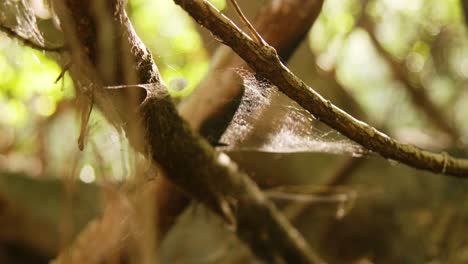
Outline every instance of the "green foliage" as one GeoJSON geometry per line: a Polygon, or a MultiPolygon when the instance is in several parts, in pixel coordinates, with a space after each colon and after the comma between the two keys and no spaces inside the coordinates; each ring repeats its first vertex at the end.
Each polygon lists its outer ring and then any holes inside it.
{"type": "Polygon", "coordinates": [[[4,108],[5,118],[0,120],[3,125],[24,126],[28,119],[36,117],[47,117],[54,113],[56,105],[60,100],[73,96],[73,91],[70,86],[70,80],[66,78],[65,84],[60,83],[54,84],[55,80],[60,73],[60,69],[56,64],[39,52],[25,47],[20,47],[13,41],[4,36],[0,36],[1,40],[0,51],[0,83],[0,107],[4,108]]]}
{"type": "MultiPolygon", "coordinates": [[[[144,42],[153,54],[164,80],[168,83],[171,79],[181,77],[185,78],[189,84],[183,91],[169,91],[175,96],[184,96],[189,94],[207,71],[208,67],[208,59],[200,37],[191,18],[181,9],[170,0],[148,1],[138,0],[129,2],[129,13],[136,30],[144,42]]],[[[223,1],[213,1],[219,7],[223,7],[223,1]]]]}
{"type": "MultiPolygon", "coordinates": [[[[56,83],[55,82],[61,71],[57,64],[39,52],[26,47],[4,35],[0,35],[0,98],[0,110],[3,114],[0,120],[0,134],[12,130],[14,136],[0,142],[0,151],[13,145],[18,157],[30,157],[35,160],[39,151],[48,160],[46,168],[35,167],[35,173],[76,171],[77,176],[89,181],[91,171],[98,176],[111,175],[113,180],[122,180],[133,171],[130,167],[132,158],[123,135],[111,128],[95,108],[91,118],[87,147],[84,152],[79,154],[79,161],[73,161],[78,151],[76,141],[78,137],[79,123],[75,109],[59,113],[58,118],[50,118],[56,111],[57,105],[64,99],[70,99],[75,96],[73,86],[68,75],[56,83]]],[[[129,2],[127,8],[135,28],[153,54],[164,80],[168,83],[174,78],[185,78],[189,86],[180,91],[170,90],[173,96],[185,96],[189,94],[207,71],[208,67],[208,58],[199,35],[192,20],[170,0],[147,1],[135,0],[129,2]]],[[[11,168],[15,166],[22,171],[21,158],[10,162],[11,168]]],[[[218,8],[223,9],[225,1],[212,1],[218,8]]]]}
{"type": "MultiPolygon", "coordinates": [[[[431,121],[415,108],[401,81],[396,78],[388,62],[376,47],[368,31],[361,27],[361,19],[365,14],[375,27],[375,37],[386,52],[405,67],[413,80],[422,82],[432,100],[448,113],[454,113],[450,116],[464,131],[468,131],[468,121],[464,114],[468,99],[466,93],[456,93],[468,73],[468,49],[459,1],[418,0],[414,1],[370,0],[364,11],[360,0],[326,0],[320,16],[309,34],[309,44],[316,57],[316,63],[324,71],[334,73],[338,81],[351,92],[375,122],[379,124],[385,123],[389,132],[396,133],[401,129],[410,128],[432,132],[431,121]]],[[[173,96],[188,96],[208,71],[209,57],[205,49],[206,45],[216,45],[216,39],[209,43],[204,43],[199,33],[199,28],[186,13],[171,0],[133,0],[128,2],[127,9],[136,30],[143,41],[152,52],[159,69],[173,96]],[[186,80],[187,87],[179,91],[171,85],[171,80],[186,80]]],[[[41,122],[53,115],[62,99],[75,97],[71,82],[67,75],[59,83],[54,83],[60,71],[57,65],[39,52],[23,46],[2,35],[0,44],[0,110],[4,113],[0,123],[0,127],[9,127],[17,131],[22,128],[29,127],[21,133],[26,137],[38,128],[41,122]]],[[[90,130],[97,137],[109,128],[98,114],[93,114],[92,124],[98,124],[90,130]]],[[[114,175],[125,175],[125,161],[119,161],[117,172],[115,166],[105,165],[114,175]]],[[[226,8],[227,1],[213,0],[213,4],[220,10],[226,8]]],[[[113,142],[101,147],[114,150],[124,147],[113,142]]],[[[67,128],[67,134],[76,136],[77,125],[75,125],[67,128]]],[[[90,163],[94,154],[85,151],[85,163],[90,163]]],[[[108,153],[112,158],[108,162],[121,159],[108,153]]],[[[56,149],[57,154],[50,155],[60,158],[60,150],[56,149]]],[[[68,151],[76,151],[73,143],[68,151]]],[[[31,143],[29,149],[36,149],[35,144],[31,143]]],[[[102,139],[95,142],[107,141],[102,139]]]]}
{"type": "MultiPolygon", "coordinates": [[[[446,115],[449,123],[454,123],[462,135],[468,134],[468,93],[466,89],[468,74],[468,39],[459,0],[326,0],[321,14],[311,30],[307,40],[313,54],[300,60],[314,59],[320,71],[309,69],[313,79],[332,79],[344,87],[362,107],[369,116],[369,122],[384,129],[394,136],[404,135],[409,130],[418,132],[414,138],[399,137],[404,140],[444,141],[430,117],[424,114],[415,105],[403,79],[395,72],[393,63],[407,75],[409,82],[417,84],[427,91],[429,97],[446,115]],[[363,15],[367,18],[373,30],[363,27],[363,15]]],[[[61,69],[43,54],[0,34],[0,166],[2,170],[21,171],[31,176],[51,174],[63,177],[76,177],[87,183],[103,180],[118,182],[128,179],[135,175],[144,175],[146,167],[142,157],[132,151],[121,132],[109,125],[96,107],[91,114],[85,150],[79,153],[76,142],[80,125],[75,104],[73,85],[68,75],[55,84],[61,69]]],[[[369,163],[353,176],[351,183],[363,186],[362,196],[356,205],[367,212],[353,210],[349,218],[337,220],[335,214],[321,224],[314,215],[313,221],[307,221],[307,228],[317,225],[312,233],[325,236],[326,226],[332,222],[329,242],[317,237],[320,252],[341,258],[343,251],[362,254],[356,257],[379,255],[379,251],[358,251],[360,246],[366,247],[379,234],[377,246],[389,252],[390,259],[404,259],[414,264],[434,257],[420,256],[423,249],[400,257],[401,251],[410,252],[415,247],[436,248],[431,241],[436,240],[423,231],[431,230],[445,213],[440,210],[464,210],[455,205],[466,198],[464,184],[443,178],[427,177],[427,173],[396,165],[389,166],[387,162],[371,155],[364,161],[369,163]],[[350,231],[351,242],[336,243],[336,238],[350,231]],[[371,184],[382,186],[382,193],[374,196],[371,184]],[[372,208],[374,203],[383,203],[384,212],[372,208]],[[446,204],[436,200],[449,193],[446,204]],[[419,240],[424,235],[428,236],[423,247],[419,240]],[[355,243],[355,237],[364,237],[363,243],[355,243]],[[350,223],[349,227],[335,228],[350,223]]],[[[129,0],[127,9],[136,31],[151,51],[172,96],[182,97],[189,95],[208,71],[210,59],[205,47],[218,44],[215,39],[208,43],[201,37],[198,25],[179,7],[170,0],[129,0]],[[171,84],[171,80],[186,80],[188,86],[181,90],[171,84]]],[[[320,153],[313,158],[304,158],[311,153],[275,154],[267,159],[249,159],[259,154],[239,151],[232,156],[251,164],[245,171],[259,171],[269,178],[259,180],[272,185],[284,182],[323,184],[328,171],[335,169],[337,157],[320,153]],[[291,161],[282,163],[286,156],[291,161]]],[[[174,247],[178,251],[173,255],[179,258],[180,241],[189,242],[209,252],[194,251],[204,256],[213,251],[213,247],[198,243],[199,237],[193,235],[194,241],[187,240],[185,231],[174,247]]],[[[225,10],[228,0],[210,0],[219,10],[225,10]]],[[[37,10],[36,15],[44,19],[49,18],[47,12],[37,10]]],[[[5,188],[4,192],[24,192],[23,188],[5,188]]],[[[313,205],[314,214],[323,214],[323,208],[313,205]]],[[[227,246],[226,252],[236,256],[241,254],[227,246]]],[[[207,230],[213,230],[214,225],[203,220],[207,230]]],[[[453,252],[466,257],[465,251],[454,248],[453,252]]],[[[59,206],[53,203],[42,212],[52,215],[46,210],[59,206]]],[[[194,220],[187,224],[189,230],[194,231],[194,220]]],[[[32,205],[36,207],[44,200],[36,199],[32,205]]],[[[10,0],[10,3],[30,3],[25,0],[20,1],[10,0]]],[[[92,196],[91,203],[98,199],[92,196]]],[[[221,242],[227,239],[223,234],[221,242]]],[[[269,1],[255,0],[264,3],[269,1]]]]}
{"type": "MultiPolygon", "coordinates": [[[[431,99],[440,107],[450,113],[456,90],[460,89],[457,75],[463,72],[467,56],[465,50],[466,37],[460,2],[453,0],[448,1],[426,0],[409,1],[379,0],[368,1],[366,9],[362,10],[362,2],[353,0],[341,1],[330,0],[325,2],[324,8],[309,37],[309,44],[317,55],[317,65],[325,71],[336,72],[337,79],[351,91],[358,101],[377,123],[385,123],[387,128],[393,132],[406,127],[424,130],[431,126],[431,121],[414,106],[409,96],[405,91],[405,84],[396,76],[385,56],[393,57],[409,74],[410,81],[420,82],[425,86],[431,99]],[[360,19],[366,16],[366,23],[374,24],[373,33],[378,43],[387,55],[376,49],[367,31],[362,29],[360,19]],[[399,105],[398,109],[394,109],[394,105],[399,105]],[[447,70],[452,72],[447,74],[447,70]]],[[[467,103],[459,102],[459,106],[467,103]]]]}

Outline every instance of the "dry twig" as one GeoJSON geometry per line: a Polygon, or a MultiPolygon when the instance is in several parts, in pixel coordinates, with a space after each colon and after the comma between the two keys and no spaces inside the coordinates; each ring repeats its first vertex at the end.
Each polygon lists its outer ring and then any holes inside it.
{"type": "Polygon", "coordinates": [[[245,25],[256,42],[261,45],[265,45],[266,44],[262,37],[261,36],[255,29],[254,27],[246,17],[243,13],[241,9],[236,0],[230,0],[241,20],[245,25]]]}
{"type": "MultiPolygon", "coordinates": [[[[190,124],[191,128],[201,133],[204,137],[208,138],[213,142],[217,142],[234,114],[235,110],[229,103],[243,92],[243,86],[233,68],[248,68],[247,64],[226,46],[222,45],[215,51],[215,58],[212,62],[209,73],[190,96],[179,105],[179,113],[190,124]]],[[[272,1],[261,10],[254,22],[255,27],[266,40],[273,45],[284,60],[288,60],[308,31],[320,13],[323,1],[307,0],[281,0],[279,1],[272,1]],[[295,11],[299,8],[303,11],[299,14],[295,11]],[[271,27],[271,23],[275,23],[275,27],[271,27]]],[[[159,212],[161,236],[166,233],[182,210],[186,207],[189,201],[177,188],[164,178],[158,179],[156,195],[159,212]]]]}
{"type": "Polygon", "coordinates": [[[173,0],[183,8],[200,24],[207,28],[238,54],[259,74],[266,78],[284,93],[326,124],[370,150],[379,153],[382,157],[395,160],[416,168],[459,177],[468,177],[468,160],[455,158],[447,155],[423,150],[411,145],[402,143],[388,136],[369,125],[356,119],[334,105],[312,89],[299,79],[282,64],[275,50],[269,46],[260,46],[238,29],[234,25],[230,20],[223,16],[204,0],[173,0]]]}
{"type": "Polygon", "coordinates": [[[238,168],[225,154],[217,152],[203,139],[191,130],[185,122],[178,115],[174,105],[161,81],[159,74],[150,54],[136,35],[125,12],[123,1],[116,1],[110,10],[116,19],[112,20],[115,44],[115,57],[123,59],[117,64],[124,75],[114,75],[114,79],[105,80],[103,73],[97,69],[98,61],[94,41],[99,39],[98,32],[92,29],[94,16],[88,2],[76,0],[61,1],[55,0],[54,5],[56,13],[60,20],[67,43],[70,48],[72,63],[70,74],[75,83],[92,85],[96,104],[110,120],[115,114],[122,122],[114,124],[123,126],[131,144],[159,166],[166,177],[187,194],[204,204],[227,221],[235,225],[238,236],[247,243],[255,254],[269,263],[322,263],[320,259],[309,247],[302,237],[263,194],[249,177],[238,168]],[[106,86],[120,86],[126,89],[102,89],[106,86]],[[133,97],[140,100],[128,100],[129,95],[138,95],[133,97]],[[137,85],[137,83],[151,83],[147,85],[137,85]]]}

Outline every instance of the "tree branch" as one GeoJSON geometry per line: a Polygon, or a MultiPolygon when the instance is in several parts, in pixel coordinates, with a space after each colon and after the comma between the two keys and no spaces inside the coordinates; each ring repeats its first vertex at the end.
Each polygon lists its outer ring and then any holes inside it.
{"type": "MultiPolygon", "coordinates": [[[[189,97],[180,103],[179,112],[195,130],[200,130],[202,135],[209,137],[212,142],[218,140],[231,119],[235,111],[229,107],[231,101],[243,93],[243,85],[239,78],[238,74],[231,70],[235,68],[249,68],[247,64],[226,46],[222,46],[217,49],[208,74],[189,97]],[[216,123],[224,123],[215,127],[216,123]]],[[[266,41],[276,48],[281,58],[286,62],[302,41],[320,13],[323,1],[313,0],[282,0],[280,1],[272,1],[262,9],[254,22],[254,26],[266,41]],[[300,7],[301,13],[296,12],[300,7]]]]}
{"type": "MultiPolygon", "coordinates": [[[[198,131],[212,142],[217,142],[229,124],[236,109],[232,102],[242,94],[243,85],[238,76],[232,69],[237,68],[248,68],[247,64],[226,46],[220,46],[216,51],[208,74],[198,86],[192,94],[179,105],[179,113],[190,125],[193,130],[198,131]]],[[[320,13],[323,2],[322,0],[282,0],[278,1],[270,1],[259,13],[254,23],[254,27],[258,29],[263,38],[275,47],[283,60],[288,60],[302,40],[320,13]],[[300,15],[295,11],[301,7],[300,15]],[[274,22],[275,28],[271,26],[274,22]]],[[[162,177],[158,182],[156,190],[160,235],[161,239],[173,224],[176,218],[186,207],[189,201],[178,188],[162,177]]]]}
{"type": "MultiPolygon", "coordinates": [[[[134,31],[124,9],[123,1],[104,1],[109,6],[99,11],[112,13],[111,20],[106,22],[112,26],[104,31],[98,30],[101,25],[96,24],[96,15],[92,1],[70,0],[54,0],[54,9],[61,22],[67,43],[70,48],[72,61],[70,73],[78,88],[93,93],[96,102],[106,117],[125,130],[131,144],[159,166],[166,177],[188,195],[201,202],[224,218],[227,222],[234,226],[239,237],[250,246],[254,254],[270,263],[322,263],[320,259],[308,246],[302,237],[263,194],[259,189],[225,154],[216,152],[203,138],[193,132],[177,113],[176,109],[160,79],[159,74],[150,54],[134,31]],[[120,59],[112,65],[115,74],[106,74],[109,70],[103,66],[108,65],[110,61],[103,61],[99,51],[109,52],[100,48],[107,48],[114,53],[112,57],[120,59]],[[105,89],[105,86],[119,85],[125,89],[105,89]],[[111,38],[102,38],[101,34],[106,34],[112,32],[111,38]],[[135,85],[138,83],[152,83],[148,85],[135,85]],[[107,45],[104,41],[115,41],[107,45]],[[146,94],[146,99],[139,105],[146,94]]],[[[99,19],[107,17],[103,14],[99,19]]]]}
{"type": "Polygon", "coordinates": [[[405,144],[395,140],[365,123],[357,120],[328,101],[299,79],[282,64],[275,50],[269,46],[260,46],[242,32],[227,18],[223,16],[210,4],[206,1],[200,0],[173,0],[184,9],[200,24],[207,28],[244,59],[257,73],[266,78],[288,96],[326,124],[372,151],[379,153],[382,157],[397,160],[412,167],[459,177],[468,177],[468,160],[454,158],[445,153],[438,154],[423,150],[411,145],[405,144]]]}
{"type": "Polygon", "coordinates": [[[181,120],[167,95],[163,97],[150,95],[140,108],[146,133],[146,139],[150,147],[149,151],[153,160],[159,160],[162,168],[176,185],[184,189],[190,196],[199,200],[233,224],[237,226],[237,234],[250,245],[256,255],[261,257],[269,262],[277,263],[283,261],[290,263],[321,263],[320,259],[306,247],[306,243],[263,194],[249,177],[239,171],[237,167],[225,154],[215,152],[211,146],[203,139],[191,131],[187,124],[181,120]],[[166,144],[167,139],[160,136],[154,136],[151,131],[157,131],[163,135],[172,135],[172,144],[166,144]]]}

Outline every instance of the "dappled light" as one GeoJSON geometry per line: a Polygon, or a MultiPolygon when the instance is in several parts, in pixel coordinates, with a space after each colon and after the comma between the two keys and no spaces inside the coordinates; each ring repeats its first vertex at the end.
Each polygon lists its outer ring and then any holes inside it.
{"type": "Polygon", "coordinates": [[[3,0],[0,4],[0,201],[2,207],[0,235],[0,263],[223,263],[468,263],[468,247],[463,236],[468,230],[468,213],[465,208],[468,170],[468,2],[455,0],[166,0],[90,1],[68,0],[3,0]]]}

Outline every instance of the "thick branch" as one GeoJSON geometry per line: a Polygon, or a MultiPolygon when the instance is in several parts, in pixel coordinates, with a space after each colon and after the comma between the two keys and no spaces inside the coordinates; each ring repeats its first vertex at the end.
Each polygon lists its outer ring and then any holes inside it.
{"type": "MultiPolygon", "coordinates": [[[[190,125],[194,130],[198,131],[212,142],[217,142],[231,120],[238,104],[232,103],[242,94],[243,85],[238,74],[231,69],[238,68],[248,68],[247,64],[226,46],[220,46],[216,52],[208,74],[191,95],[179,105],[179,113],[190,125]]],[[[275,47],[283,60],[288,60],[308,31],[319,14],[323,3],[321,0],[282,0],[278,1],[270,1],[259,13],[254,23],[254,27],[258,30],[264,39],[275,47]],[[297,12],[299,8],[301,12],[297,12]]],[[[160,232],[162,238],[174,222],[176,218],[190,201],[180,193],[179,189],[164,179],[160,179],[156,191],[160,232]]]]}
{"type": "Polygon", "coordinates": [[[270,262],[277,263],[283,261],[287,263],[320,263],[319,258],[309,251],[305,242],[263,194],[249,177],[238,170],[237,166],[224,153],[218,153],[203,139],[192,131],[184,121],[178,116],[174,107],[168,96],[150,95],[141,107],[141,112],[145,129],[145,139],[147,140],[151,157],[156,161],[161,161],[160,165],[171,181],[181,188],[192,197],[201,201],[210,208],[221,215],[229,222],[237,226],[237,232],[240,237],[251,246],[255,254],[270,262]],[[164,135],[171,135],[171,144],[167,144],[167,139],[164,135]],[[160,136],[156,136],[151,131],[157,131],[160,136]]]}
{"type": "Polygon", "coordinates": [[[268,46],[260,46],[237,28],[230,20],[223,16],[208,2],[201,0],[173,0],[183,8],[200,24],[204,26],[242,57],[258,73],[269,80],[283,92],[322,121],[340,132],[349,138],[359,143],[370,150],[379,153],[382,157],[393,159],[419,169],[423,169],[438,173],[442,173],[459,177],[468,177],[468,161],[451,157],[446,154],[438,154],[423,150],[411,145],[400,143],[365,123],[357,120],[332,104],[299,79],[282,64],[274,49],[268,46]]]}
{"type": "Polygon", "coordinates": [[[164,87],[160,82],[159,75],[149,53],[136,35],[126,15],[121,1],[113,1],[105,2],[110,8],[106,10],[114,14],[112,21],[106,21],[113,26],[104,32],[99,31],[91,1],[68,0],[64,2],[56,0],[54,6],[63,27],[66,39],[72,53],[72,62],[71,75],[77,85],[89,84],[93,87],[91,91],[105,115],[112,120],[113,114],[123,121],[123,127],[133,146],[142,151],[156,164],[160,166],[164,174],[183,191],[213,210],[235,226],[239,237],[247,243],[255,254],[270,263],[321,263],[320,259],[311,251],[302,237],[277,210],[245,173],[239,171],[236,166],[226,155],[217,152],[202,138],[191,131],[189,127],[179,116],[164,87]],[[99,43],[100,34],[113,32],[110,39],[102,38],[103,41],[115,40],[110,47],[117,47],[112,51],[120,60],[114,70],[114,74],[107,75],[105,67],[106,61],[102,62],[99,50],[104,43],[99,43]],[[123,85],[128,89],[103,89],[103,86],[119,84],[131,84],[136,82],[153,84],[147,86],[149,95],[139,108],[137,102],[145,93],[144,89],[137,89],[135,85],[123,85]],[[133,100],[128,101],[128,94],[133,95],[133,100]]]}

